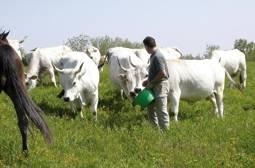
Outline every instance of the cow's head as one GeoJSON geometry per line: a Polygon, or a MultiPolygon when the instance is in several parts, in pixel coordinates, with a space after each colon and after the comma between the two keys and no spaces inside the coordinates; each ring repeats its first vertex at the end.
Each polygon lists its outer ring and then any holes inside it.
{"type": "Polygon", "coordinates": [[[92,46],[91,46],[87,48],[86,48],[84,52],[93,60],[96,61],[95,59],[98,58],[100,58],[100,51],[96,48],[92,46]]]}
{"type": "Polygon", "coordinates": [[[82,86],[81,79],[81,78],[86,72],[83,68],[84,63],[81,64],[75,68],[58,69],[58,68],[54,66],[55,70],[61,73],[61,76],[60,83],[64,89],[65,92],[63,98],[64,96],[64,101],[68,102],[70,101],[74,101],[74,100],[79,98],[80,94],[79,94],[84,86],[82,86]]]}
{"type": "Polygon", "coordinates": [[[99,51],[97,48],[93,47],[89,47],[85,49],[85,53],[88,55],[91,55],[95,53],[98,53],[99,51]]]}
{"type": "Polygon", "coordinates": [[[133,98],[143,89],[142,82],[147,78],[148,74],[147,70],[145,65],[141,64],[134,64],[132,61],[131,57],[129,57],[129,62],[131,66],[131,68],[127,69],[123,67],[120,63],[118,57],[117,59],[121,72],[119,75],[121,81],[123,86],[123,89],[126,95],[131,97],[132,98],[133,98]]]}
{"type": "Polygon", "coordinates": [[[36,87],[38,79],[38,76],[37,75],[27,74],[25,72],[25,83],[27,87],[28,90],[30,90],[36,87]]]}

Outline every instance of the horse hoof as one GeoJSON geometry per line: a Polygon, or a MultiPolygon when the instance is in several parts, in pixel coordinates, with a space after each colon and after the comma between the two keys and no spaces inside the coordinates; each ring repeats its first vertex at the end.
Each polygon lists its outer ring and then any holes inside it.
{"type": "Polygon", "coordinates": [[[29,155],[29,154],[28,150],[23,150],[23,153],[24,157],[28,157],[29,155]]]}

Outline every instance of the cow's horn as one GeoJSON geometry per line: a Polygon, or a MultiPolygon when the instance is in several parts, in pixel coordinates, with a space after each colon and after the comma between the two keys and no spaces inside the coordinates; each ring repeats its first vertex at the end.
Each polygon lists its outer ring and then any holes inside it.
{"type": "Polygon", "coordinates": [[[78,69],[74,70],[74,74],[76,75],[81,72],[82,68],[84,64],[84,61],[79,67],[78,69]]]}
{"type": "Polygon", "coordinates": [[[131,66],[136,67],[135,63],[134,65],[133,63],[130,55],[129,57],[129,61],[131,65],[131,66]]]}
{"type": "Polygon", "coordinates": [[[57,71],[61,73],[63,72],[63,68],[62,70],[58,68],[53,64],[55,63],[52,63],[52,65],[56,71],[57,71]]]}
{"type": "Polygon", "coordinates": [[[61,69],[57,68],[52,62],[52,64],[55,70],[59,72],[59,73],[68,74],[66,73],[71,73],[72,71],[72,69],[61,69]]]}
{"type": "Polygon", "coordinates": [[[25,36],[21,41],[20,39],[19,44],[21,44],[26,40],[28,36],[25,36]]]}
{"type": "Polygon", "coordinates": [[[123,71],[127,72],[128,70],[121,65],[119,59],[117,58],[118,63],[120,67],[123,71]]]}

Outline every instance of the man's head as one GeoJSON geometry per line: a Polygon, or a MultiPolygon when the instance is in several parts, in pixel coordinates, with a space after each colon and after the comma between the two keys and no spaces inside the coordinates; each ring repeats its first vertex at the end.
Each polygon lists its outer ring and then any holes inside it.
{"type": "Polygon", "coordinates": [[[152,54],[154,51],[156,47],[156,42],[154,38],[149,36],[147,36],[143,41],[143,43],[147,52],[150,54],[152,54]]]}

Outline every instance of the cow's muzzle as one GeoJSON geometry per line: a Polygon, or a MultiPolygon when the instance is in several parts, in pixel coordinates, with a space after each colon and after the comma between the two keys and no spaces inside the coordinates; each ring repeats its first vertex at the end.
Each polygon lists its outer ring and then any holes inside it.
{"type": "Polygon", "coordinates": [[[143,90],[140,88],[135,88],[134,90],[136,94],[137,92],[137,94],[143,90]]]}
{"type": "Polygon", "coordinates": [[[130,96],[131,98],[135,98],[136,94],[135,92],[130,92],[130,96]]]}

